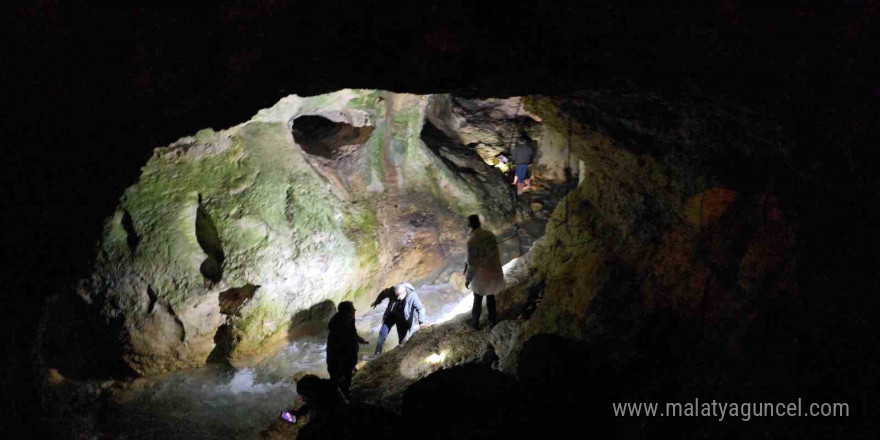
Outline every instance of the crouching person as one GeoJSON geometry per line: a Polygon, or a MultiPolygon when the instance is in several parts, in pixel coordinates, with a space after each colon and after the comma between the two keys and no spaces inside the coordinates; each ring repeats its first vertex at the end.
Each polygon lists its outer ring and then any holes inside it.
{"type": "Polygon", "coordinates": [[[426,322],[426,313],[415,289],[410,283],[402,283],[383,290],[371,305],[373,309],[387,298],[389,303],[385,310],[377,344],[375,355],[381,354],[385,340],[392,327],[396,327],[397,331],[399,344],[403,344],[426,322]]]}
{"type": "Polygon", "coordinates": [[[388,440],[404,438],[402,429],[403,423],[397,415],[385,409],[363,404],[351,403],[344,397],[333,380],[321,379],[313,375],[306,375],[296,383],[297,392],[306,403],[292,414],[298,419],[290,418],[296,424],[302,416],[309,414],[308,422],[296,431],[296,438],[300,440],[328,439],[339,440],[366,440],[375,439],[388,440]]]}

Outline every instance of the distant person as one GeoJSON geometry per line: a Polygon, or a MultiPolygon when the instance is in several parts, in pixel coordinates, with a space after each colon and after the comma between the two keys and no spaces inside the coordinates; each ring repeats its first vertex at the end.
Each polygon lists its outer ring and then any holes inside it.
{"type": "Polygon", "coordinates": [[[530,181],[527,177],[528,168],[533,156],[533,151],[527,136],[525,133],[521,133],[516,145],[511,149],[511,159],[515,165],[515,175],[513,183],[517,186],[517,194],[522,194],[524,187],[529,185],[530,181]]]}
{"type": "Polygon", "coordinates": [[[331,380],[335,381],[343,393],[348,397],[355,365],[358,359],[359,345],[369,343],[358,335],[355,325],[355,309],[351,301],[343,301],[338,306],[338,311],[331,319],[328,326],[329,330],[326,357],[328,370],[331,380]]]}
{"type": "Polygon", "coordinates": [[[496,324],[496,311],[495,294],[502,290],[505,285],[504,277],[500,259],[500,254],[496,238],[490,231],[482,228],[479,216],[475,214],[468,217],[468,221],[472,231],[467,243],[467,262],[465,268],[465,286],[473,290],[474,298],[471,325],[474,329],[478,328],[483,296],[485,296],[488,310],[488,320],[490,328],[496,324]]]}
{"type": "Polygon", "coordinates": [[[383,346],[391,327],[396,326],[398,335],[399,344],[405,343],[418,328],[425,323],[426,317],[425,309],[421,302],[415,289],[410,283],[401,283],[381,291],[379,295],[371,305],[372,309],[387,298],[389,303],[384,312],[375,354],[378,355],[382,353],[383,346]]]}

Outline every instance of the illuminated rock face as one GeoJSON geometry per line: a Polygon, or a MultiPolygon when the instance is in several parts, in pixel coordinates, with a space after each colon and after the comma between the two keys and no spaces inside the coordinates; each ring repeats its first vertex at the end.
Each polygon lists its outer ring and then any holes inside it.
{"type": "Polygon", "coordinates": [[[489,333],[484,331],[474,331],[467,326],[463,318],[455,321],[421,329],[402,347],[398,347],[369,362],[359,370],[353,382],[352,395],[360,402],[381,406],[394,411],[399,411],[404,391],[418,380],[434,372],[460,365],[492,362],[489,333]]]}
{"type": "Polygon", "coordinates": [[[222,131],[204,130],[155,151],[137,183],[126,190],[116,213],[107,221],[93,275],[81,282],[77,293],[101,317],[116,326],[125,363],[137,373],[146,375],[201,365],[209,358],[235,362],[266,351],[274,342],[283,341],[292,326],[315,315],[316,305],[348,299],[365,301],[380,288],[395,282],[430,279],[441,274],[448,264],[459,265],[466,238],[466,215],[479,212],[490,228],[500,230],[508,225],[514,203],[500,173],[480,160],[474,152],[457,156],[454,164],[424,144],[420,136],[430,97],[363,90],[345,90],[306,99],[291,95],[243,124],[222,131]]]}
{"type": "MultiPolygon", "coordinates": [[[[526,390],[539,391],[541,379],[577,389],[603,388],[606,376],[583,373],[600,367],[629,372],[619,383],[609,378],[610,389],[629,382],[632,376],[652,376],[651,362],[668,362],[675,378],[677,364],[663,357],[667,345],[674,352],[710,352],[732,360],[765,342],[750,329],[757,321],[775,319],[774,305],[796,303],[801,293],[793,274],[797,258],[794,228],[777,196],[760,178],[735,173],[743,157],[778,163],[786,155],[775,142],[773,125],[746,121],[732,110],[677,109],[678,121],[664,119],[673,103],[643,101],[599,94],[562,100],[528,96],[523,107],[543,121],[542,130],[552,137],[571,131],[571,152],[582,164],[581,183],[556,206],[541,239],[522,258],[505,268],[508,288],[497,296],[503,319],[492,331],[473,332],[456,322],[439,325],[367,365],[353,380],[357,397],[399,412],[403,392],[416,381],[411,377],[423,377],[438,370],[466,364],[484,364],[517,377],[526,390]],[[586,114],[597,96],[603,99],[604,113],[586,114]],[[553,377],[553,359],[566,359],[565,372],[553,377]],[[707,151],[726,160],[713,163],[703,155],[707,151]],[[715,124],[721,129],[705,130],[705,124],[715,124]]],[[[590,398],[589,392],[571,393],[577,399],[590,398]]]]}

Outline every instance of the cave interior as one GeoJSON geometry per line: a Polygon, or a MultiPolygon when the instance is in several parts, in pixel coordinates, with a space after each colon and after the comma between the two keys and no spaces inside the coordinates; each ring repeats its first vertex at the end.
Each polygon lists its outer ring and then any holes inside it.
{"type": "MultiPolygon", "coordinates": [[[[322,351],[308,352],[340,300],[352,300],[364,317],[376,292],[389,284],[413,280],[440,312],[411,341],[359,366],[352,388],[354,411],[332,424],[316,419],[303,438],[549,438],[572,433],[617,438],[876,438],[878,430],[878,289],[876,265],[878,181],[871,159],[880,136],[880,79],[877,1],[796,2],[773,8],[763,2],[730,0],[653,6],[631,1],[537,2],[495,6],[462,0],[377,4],[281,0],[202,8],[192,5],[138,7],[49,1],[32,3],[6,18],[16,35],[10,82],[4,191],[14,225],[5,241],[3,407],[2,438],[133,438],[119,424],[133,420],[148,438],[152,406],[138,403],[138,393],[165,393],[175,372],[214,370],[224,381],[211,396],[246,395],[241,407],[288,409],[295,380],[264,366],[289,362],[290,346],[321,361],[322,351]],[[459,272],[465,259],[468,213],[478,213],[498,239],[508,288],[498,294],[499,324],[470,330],[464,320],[470,309],[459,272]],[[611,403],[624,402],[834,402],[848,405],[846,417],[617,417],[611,403]],[[511,183],[510,148],[519,137],[535,146],[531,187],[521,195],[511,183]],[[126,408],[140,408],[150,417],[133,418],[126,408]],[[245,393],[235,393],[242,377],[251,381],[245,393]]],[[[268,421],[224,425],[220,413],[195,421],[154,423],[166,438],[293,438],[298,431],[269,412],[268,421]]],[[[207,404],[192,410],[191,419],[210,412],[207,404]]]]}

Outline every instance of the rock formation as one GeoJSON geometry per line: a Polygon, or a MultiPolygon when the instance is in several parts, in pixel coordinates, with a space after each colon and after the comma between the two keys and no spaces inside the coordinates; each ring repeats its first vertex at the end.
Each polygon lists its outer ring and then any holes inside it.
{"type": "MultiPolygon", "coordinates": [[[[436,109],[449,105],[449,96],[412,95],[366,90],[347,90],[313,97],[290,96],[238,126],[218,131],[207,129],[156,150],[136,183],[125,191],[116,213],[107,221],[93,273],[79,284],[76,297],[61,295],[58,309],[79,310],[77,321],[91,321],[72,333],[50,310],[43,339],[50,353],[62,351],[63,334],[104,333],[105,345],[121,356],[126,367],[141,375],[199,366],[207,361],[244,362],[271,349],[299,323],[327,313],[326,308],[343,299],[364,300],[382,286],[403,281],[435,280],[459,269],[463,261],[467,214],[480,213],[488,228],[500,233],[509,230],[517,210],[531,213],[526,200],[518,210],[505,177],[469,146],[471,127],[436,109]]],[[[479,115],[482,133],[497,144],[511,127],[510,112],[496,111],[521,98],[468,104],[479,115]]],[[[525,232],[505,248],[512,257],[533,239],[525,232]]]]}
{"type": "MultiPolygon", "coordinates": [[[[525,256],[510,263],[505,270],[509,288],[497,298],[508,318],[489,332],[468,333],[466,328],[453,322],[414,337],[410,344],[376,360],[355,377],[355,389],[365,401],[399,411],[404,389],[436,370],[467,364],[485,364],[515,377],[523,367],[528,376],[543,356],[558,356],[575,366],[591,347],[606,347],[596,362],[618,362],[626,366],[629,358],[650,358],[657,332],[672,332],[672,344],[691,344],[734,359],[756,341],[747,328],[772,309],[771,304],[796,302],[801,294],[793,272],[797,254],[794,230],[771,186],[755,177],[735,174],[736,161],[709,162],[695,150],[709,149],[729,158],[758,155],[770,163],[785,163],[786,153],[773,124],[749,119],[736,109],[692,108],[688,104],[637,100],[634,96],[613,97],[597,92],[568,98],[526,97],[524,108],[542,122],[542,129],[551,139],[570,134],[569,148],[581,165],[580,184],[559,203],[546,226],[546,233],[525,256]],[[676,105],[677,125],[664,120],[676,105]],[[427,357],[439,352],[443,361],[432,363],[427,357]],[[600,101],[609,110],[592,114],[600,101]],[[527,366],[518,365],[525,355],[527,366]],[[704,128],[714,123],[717,131],[704,128]]],[[[555,377],[555,381],[591,381],[579,377],[555,377]]]]}

